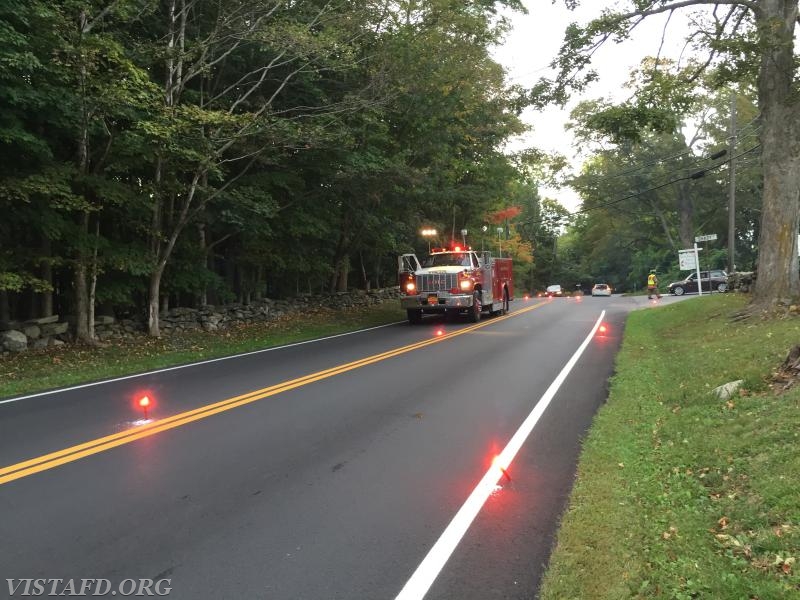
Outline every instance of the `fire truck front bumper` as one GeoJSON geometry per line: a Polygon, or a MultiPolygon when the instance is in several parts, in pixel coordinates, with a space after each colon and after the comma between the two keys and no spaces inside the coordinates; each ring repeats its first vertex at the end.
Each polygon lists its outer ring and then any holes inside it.
{"type": "Polygon", "coordinates": [[[404,309],[420,309],[425,313],[442,313],[448,310],[466,309],[472,307],[474,299],[472,295],[463,294],[455,295],[449,294],[445,295],[432,293],[407,296],[401,297],[401,307],[404,309]]]}

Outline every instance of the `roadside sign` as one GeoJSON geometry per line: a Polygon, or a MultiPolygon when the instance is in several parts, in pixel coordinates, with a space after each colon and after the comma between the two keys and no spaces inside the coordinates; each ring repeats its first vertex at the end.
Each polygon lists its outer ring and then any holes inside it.
{"type": "Polygon", "coordinates": [[[696,242],[708,241],[712,241],[717,239],[717,234],[706,234],[708,235],[704,235],[696,236],[695,239],[696,242]]]}
{"type": "Polygon", "coordinates": [[[683,271],[684,270],[696,270],[696,257],[694,248],[687,249],[679,250],[679,269],[683,271]]]}

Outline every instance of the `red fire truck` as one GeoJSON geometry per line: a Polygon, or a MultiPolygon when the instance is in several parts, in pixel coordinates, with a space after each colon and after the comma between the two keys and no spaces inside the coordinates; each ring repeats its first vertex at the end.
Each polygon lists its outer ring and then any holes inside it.
{"type": "Polygon", "coordinates": [[[461,313],[466,313],[472,322],[478,322],[482,313],[499,314],[507,312],[513,296],[513,283],[512,262],[510,258],[494,258],[489,251],[480,253],[455,246],[451,249],[435,248],[420,262],[415,254],[403,254],[398,258],[399,280],[401,295],[401,306],[406,309],[409,322],[413,324],[421,322],[423,314],[444,314],[446,318],[452,318],[461,313]]]}

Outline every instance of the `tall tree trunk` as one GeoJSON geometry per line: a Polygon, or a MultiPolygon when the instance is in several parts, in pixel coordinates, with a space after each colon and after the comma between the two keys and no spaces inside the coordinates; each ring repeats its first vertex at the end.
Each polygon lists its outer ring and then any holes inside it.
{"type": "Polygon", "coordinates": [[[98,214],[95,225],[93,253],[91,265],[89,290],[87,308],[87,327],[90,340],[96,340],[95,327],[95,310],[96,288],[98,273],[98,257],[99,231],[100,223],[98,214]]]}
{"type": "Polygon", "coordinates": [[[359,257],[361,276],[362,282],[362,286],[365,291],[370,291],[370,281],[367,275],[366,267],[364,261],[363,252],[359,251],[359,257]]]}
{"type": "Polygon", "coordinates": [[[676,250],[675,244],[669,229],[669,225],[662,211],[658,208],[653,200],[649,200],[649,203],[654,213],[659,220],[663,230],[668,243],[673,250],[676,250]]]}
{"type": "Polygon", "coordinates": [[[53,280],[52,265],[51,261],[52,257],[52,242],[46,235],[42,240],[41,253],[42,251],[42,259],[40,269],[40,275],[43,280],[49,284],[50,288],[41,294],[40,316],[45,317],[53,316],[53,280]]]}
{"type": "MultiPolygon", "coordinates": [[[[166,243],[162,244],[160,227],[155,226],[160,223],[159,219],[161,203],[156,200],[153,214],[154,224],[151,250],[156,262],[151,277],[148,295],[148,331],[151,336],[160,337],[160,333],[158,321],[159,317],[159,293],[162,276],[177,240],[188,222],[188,212],[202,173],[196,172],[186,194],[180,214],[166,243]]],[[[157,179],[160,172],[160,159],[157,164],[157,179]]]]}
{"type": "Polygon", "coordinates": [[[75,265],[74,280],[75,319],[76,319],[75,329],[76,339],[83,341],[87,341],[90,339],[88,327],[88,313],[87,309],[88,303],[86,265],[82,260],[75,265]]]}
{"type": "Polygon", "coordinates": [[[239,274],[239,283],[241,291],[241,303],[246,306],[250,305],[251,275],[248,269],[241,265],[237,270],[239,274]]]}
{"type": "Polygon", "coordinates": [[[346,292],[348,288],[348,284],[349,270],[350,266],[348,257],[346,255],[341,263],[338,273],[339,275],[336,287],[336,292],[346,292]]]}
{"type": "MultiPolygon", "coordinates": [[[[201,252],[202,268],[208,268],[209,256],[207,248],[205,223],[201,221],[197,224],[199,246],[201,252]]],[[[199,302],[200,306],[208,305],[208,292],[205,282],[202,286],[199,296],[199,302]]]]}
{"type": "Polygon", "coordinates": [[[159,314],[160,289],[161,281],[165,264],[160,262],[151,274],[150,278],[148,296],[148,334],[153,337],[160,337],[159,314]]]}
{"type": "Polygon", "coordinates": [[[333,259],[333,271],[331,276],[330,292],[346,291],[347,273],[349,269],[348,250],[350,227],[350,218],[349,213],[344,212],[341,217],[340,221],[339,234],[333,259]],[[344,279],[345,290],[341,290],[342,280],[344,279]],[[344,278],[342,274],[344,271],[344,278]]]}
{"type": "MultiPolygon", "coordinates": [[[[787,120],[782,126],[774,122],[767,126],[766,120],[762,136],[763,202],[761,228],[758,245],[757,277],[752,303],[757,306],[766,307],[775,303],[790,305],[800,294],[800,280],[798,276],[798,252],[797,237],[800,224],[800,147],[797,132],[793,136],[793,148],[781,145],[780,140],[788,136],[784,130],[787,126],[796,131],[797,126],[789,126],[787,120]]],[[[784,119],[800,119],[800,111],[785,108],[784,119]]]]}
{"type": "Polygon", "coordinates": [[[89,332],[88,313],[87,267],[84,245],[88,237],[89,213],[85,211],[81,214],[80,230],[81,234],[80,247],[76,260],[74,275],[74,289],[76,329],[75,332],[77,340],[87,342],[92,339],[89,332]]]}
{"type": "Polygon", "coordinates": [[[764,183],[761,230],[759,238],[757,276],[752,303],[757,308],[767,308],[776,304],[791,304],[800,294],[800,275],[798,271],[798,249],[797,236],[800,225],[800,107],[794,88],[794,32],[798,14],[798,2],[768,0],[760,3],[759,32],[766,38],[768,49],[763,54],[758,81],[759,102],[764,126],[761,136],[763,179],[764,183]]]}
{"type": "MultiPolygon", "coordinates": [[[[81,341],[87,342],[91,340],[89,329],[88,316],[87,267],[87,261],[85,244],[88,237],[90,213],[86,209],[80,216],[80,230],[74,277],[76,332],[76,338],[81,341]]],[[[88,76],[83,54],[80,55],[79,78],[81,105],[81,129],[78,144],[78,170],[80,174],[85,175],[89,172],[89,109],[87,103],[86,81],[88,76]]],[[[81,11],[79,19],[82,37],[86,29],[88,22],[86,11],[81,11]]]]}
{"type": "Polygon", "coordinates": [[[330,277],[330,283],[329,281],[328,291],[332,293],[337,291],[337,287],[339,279],[339,273],[341,266],[341,257],[335,256],[333,264],[333,270],[330,277]]]}
{"type": "MultiPolygon", "coordinates": [[[[164,248],[162,237],[164,231],[163,216],[164,206],[163,197],[164,191],[161,185],[163,172],[163,157],[159,154],[156,161],[154,181],[156,189],[152,219],[151,253],[154,261],[154,268],[150,276],[148,292],[148,332],[150,336],[160,337],[159,315],[160,305],[160,287],[164,270],[177,234],[174,234],[164,248]]],[[[176,11],[177,5],[176,0],[169,0],[168,6],[169,16],[169,27],[167,37],[167,52],[164,91],[164,104],[168,111],[172,111],[176,103],[176,97],[181,84],[180,77],[183,61],[183,52],[175,52],[176,44],[180,47],[186,24],[186,10],[180,13],[181,22],[178,22],[179,15],[176,11]]],[[[182,0],[180,5],[185,8],[182,0]]]]}
{"type": "Polygon", "coordinates": [[[256,301],[260,301],[263,299],[264,271],[263,266],[259,265],[256,269],[255,291],[254,295],[256,301]]]}
{"type": "Polygon", "coordinates": [[[10,321],[10,307],[8,291],[4,289],[0,289],[0,321],[10,321]]]}
{"type": "Polygon", "coordinates": [[[694,234],[693,221],[693,203],[688,186],[688,182],[684,181],[678,187],[679,238],[683,248],[691,248],[693,245],[694,234]]]}

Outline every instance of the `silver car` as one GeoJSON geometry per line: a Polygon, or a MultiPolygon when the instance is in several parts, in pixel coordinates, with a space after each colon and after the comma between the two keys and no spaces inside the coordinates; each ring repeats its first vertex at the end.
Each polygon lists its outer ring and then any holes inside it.
{"type": "Polygon", "coordinates": [[[592,287],[591,294],[593,296],[612,296],[612,287],[604,283],[597,283],[592,287]]]}
{"type": "Polygon", "coordinates": [[[554,284],[556,285],[551,285],[546,288],[546,297],[559,297],[563,296],[563,290],[559,284],[554,284]]]}

